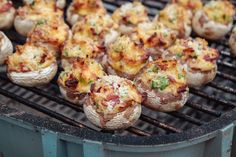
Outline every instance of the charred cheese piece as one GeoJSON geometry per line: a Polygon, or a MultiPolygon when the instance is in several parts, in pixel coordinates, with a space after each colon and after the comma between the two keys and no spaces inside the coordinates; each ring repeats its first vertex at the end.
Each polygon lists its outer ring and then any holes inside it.
{"type": "Polygon", "coordinates": [[[144,22],[148,22],[149,20],[148,16],[148,12],[146,8],[139,2],[135,1],[132,3],[127,3],[123,5],[119,8],[113,13],[112,17],[118,24],[131,25],[136,26],[140,23],[144,22]]]}
{"type": "Polygon", "coordinates": [[[187,9],[189,9],[194,12],[195,12],[203,7],[202,1],[200,0],[172,0],[172,3],[177,3],[177,4],[182,6],[187,9]]]}
{"type": "Polygon", "coordinates": [[[40,71],[38,70],[44,69],[56,63],[56,58],[49,52],[47,48],[43,47],[38,47],[31,43],[27,43],[24,45],[20,45],[16,47],[16,52],[10,56],[9,55],[7,63],[8,65],[8,71],[11,72],[25,72],[40,71]]]}
{"type": "Polygon", "coordinates": [[[58,80],[58,84],[67,90],[67,89],[72,91],[75,92],[82,93],[86,93],[90,92],[90,88],[91,84],[99,78],[105,75],[106,75],[101,65],[94,60],[90,59],[87,59],[83,60],[78,60],[78,61],[73,63],[72,67],[67,69],[61,73],[58,80]]]}
{"type": "Polygon", "coordinates": [[[219,55],[217,50],[212,48],[208,47],[208,43],[204,39],[198,38],[194,39],[190,38],[185,40],[183,39],[178,39],[173,46],[171,46],[168,50],[169,55],[173,56],[177,59],[181,61],[184,64],[188,63],[187,64],[188,67],[194,70],[198,70],[204,72],[210,71],[214,69],[216,64],[216,60],[218,59],[219,55]]]}
{"type": "Polygon", "coordinates": [[[129,37],[125,36],[120,36],[122,37],[118,37],[115,42],[110,45],[109,46],[107,51],[108,57],[108,62],[111,67],[116,71],[121,72],[119,73],[124,73],[128,75],[135,75],[145,66],[148,61],[149,55],[145,52],[143,48],[135,44],[129,37]]]}
{"type": "Polygon", "coordinates": [[[92,98],[94,104],[94,108],[96,108],[97,113],[101,114],[102,115],[112,115],[125,111],[128,107],[135,106],[138,104],[141,104],[142,98],[137,89],[133,83],[133,82],[123,78],[119,78],[118,76],[105,76],[95,82],[93,89],[91,91],[91,100],[92,98]]]}

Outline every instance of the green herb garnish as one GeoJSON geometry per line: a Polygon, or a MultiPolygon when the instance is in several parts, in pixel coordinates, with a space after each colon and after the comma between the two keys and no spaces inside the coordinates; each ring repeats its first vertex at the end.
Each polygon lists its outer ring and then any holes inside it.
{"type": "Polygon", "coordinates": [[[181,53],[177,53],[176,56],[180,58],[184,55],[181,53]]]}
{"type": "Polygon", "coordinates": [[[154,80],[152,81],[151,86],[152,89],[158,89],[162,90],[166,89],[169,85],[169,81],[167,77],[165,76],[160,76],[158,77],[154,80]]]}
{"type": "Polygon", "coordinates": [[[178,75],[178,79],[181,79],[185,77],[183,74],[179,73],[178,75]]]}

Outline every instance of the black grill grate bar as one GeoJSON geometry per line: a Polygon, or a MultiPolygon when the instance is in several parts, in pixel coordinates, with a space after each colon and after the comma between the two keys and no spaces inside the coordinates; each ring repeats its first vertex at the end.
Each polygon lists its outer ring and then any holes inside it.
{"type": "Polygon", "coordinates": [[[219,103],[226,106],[232,107],[236,107],[236,104],[229,101],[224,100],[226,99],[221,99],[214,96],[211,96],[203,92],[193,88],[191,88],[190,91],[194,94],[200,96],[209,100],[211,100],[219,103]]]}
{"type": "Polygon", "coordinates": [[[218,65],[224,66],[235,70],[236,70],[236,65],[234,65],[230,63],[219,60],[217,61],[218,65]]]}
{"type": "Polygon", "coordinates": [[[196,104],[192,102],[190,102],[188,101],[185,105],[194,109],[196,109],[205,113],[212,115],[216,117],[220,117],[222,114],[222,112],[213,110],[214,109],[210,109],[210,108],[205,106],[205,105],[196,104]]]}
{"type": "Polygon", "coordinates": [[[139,129],[132,127],[130,127],[126,129],[128,131],[137,135],[142,136],[150,136],[152,135],[148,133],[139,129]]]}
{"type": "Polygon", "coordinates": [[[194,118],[190,116],[184,114],[178,111],[173,112],[167,113],[168,114],[169,114],[175,117],[186,120],[187,121],[193,123],[191,124],[199,125],[199,126],[204,124],[206,123],[202,121],[194,118]]]}
{"type": "Polygon", "coordinates": [[[217,76],[230,80],[236,82],[236,77],[233,76],[219,71],[217,71],[217,76]]]}
{"type": "Polygon", "coordinates": [[[173,133],[179,133],[183,131],[180,129],[175,128],[164,123],[157,120],[158,119],[153,119],[143,114],[142,114],[140,118],[142,120],[158,127],[166,130],[173,133]]]}
{"type": "Polygon", "coordinates": [[[214,82],[210,82],[209,84],[208,82],[208,85],[214,88],[224,91],[228,93],[235,94],[236,96],[236,90],[235,90],[232,88],[225,86],[221,86],[214,82]]]}
{"type": "MultiPolygon", "coordinates": [[[[33,102],[31,102],[13,93],[9,92],[8,91],[1,88],[0,89],[0,94],[4,95],[5,96],[15,100],[25,105],[27,105],[27,106],[35,109],[52,117],[57,119],[67,124],[81,128],[85,128],[86,126],[85,125],[67,117],[65,117],[65,116],[58,113],[50,110],[45,107],[39,105],[33,102]]],[[[87,127],[87,128],[92,130],[94,129],[90,128],[87,127]]]]}

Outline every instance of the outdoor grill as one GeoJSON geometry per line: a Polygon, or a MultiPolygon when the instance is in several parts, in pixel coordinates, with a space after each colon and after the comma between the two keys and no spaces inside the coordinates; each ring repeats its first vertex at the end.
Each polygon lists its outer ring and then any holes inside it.
{"type": "MultiPolygon", "coordinates": [[[[106,131],[98,128],[89,123],[84,114],[82,106],[77,106],[65,100],[61,97],[57,84],[57,77],[47,86],[35,88],[25,88],[12,83],[7,77],[5,67],[0,67],[0,153],[0,157],[34,157],[77,157],[81,156],[88,157],[100,157],[104,156],[119,157],[145,156],[166,157],[236,157],[236,132],[234,133],[236,122],[236,58],[231,55],[228,45],[229,34],[225,39],[214,42],[209,41],[211,47],[217,48],[220,52],[221,56],[218,62],[218,70],[217,75],[214,81],[199,89],[195,88],[190,89],[190,97],[184,108],[178,111],[169,113],[161,113],[144,108],[140,119],[136,125],[125,130],[115,131],[106,131]]],[[[161,9],[165,6],[168,0],[142,0],[143,4],[149,8],[149,15],[152,17],[161,9]]],[[[13,29],[5,32],[14,45],[23,44],[26,40],[19,35],[13,29]]],[[[105,6],[111,14],[118,7],[128,0],[104,0],[105,6]]],[[[20,4],[20,1],[13,1],[16,6],[20,4]]],[[[236,0],[232,2],[236,5],[236,0]]]]}

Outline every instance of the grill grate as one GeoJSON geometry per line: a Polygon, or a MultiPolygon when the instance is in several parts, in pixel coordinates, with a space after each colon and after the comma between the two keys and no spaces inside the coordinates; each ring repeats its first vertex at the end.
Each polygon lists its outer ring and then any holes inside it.
{"type": "MultiPolygon", "coordinates": [[[[214,42],[210,42],[210,46],[217,48],[221,51],[221,56],[218,62],[219,69],[218,70],[216,79],[204,87],[197,89],[192,87],[189,100],[183,109],[179,111],[168,113],[159,113],[143,107],[143,112],[138,123],[134,126],[122,131],[113,131],[108,133],[122,135],[146,136],[167,134],[174,133],[180,133],[189,129],[210,123],[214,119],[219,118],[229,111],[236,107],[236,97],[235,99],[236,92],[235,87],[236,77],[236,60],[230,54],[227,42],[228,37],[220,41],[214,42]]],[[[85,117],[82,106],[77,106],[65,100],[60,96],[58,88],[56,84],[56,79],[46,86],[37,88],[27,88],[16,85],[10,82],[7,77],[5,72],[1,72],[0,77],[0,94],[19,102],[27,106],[43,113],[66,124],[81,128],[85,128],[96,131],[100,131],[106,133],[107,131],[102,130],[90,124],[85,117]]],[[[152,18],[157,12],[157,11],[164,7],[168,0],[161,0],[157,1],[149,0],[142,1],[149,9],[149,14],[152,18]]],[[[12,41],[14,45],[24,43],[25,39],[19,36],[13,29],[5,32],[12,41]]],[[[110,13],[116,8],[126,1],[122,0],[117,1],[113,0],[104,0],[105,5],[110,13]]]]}

